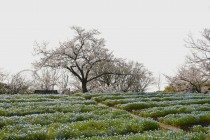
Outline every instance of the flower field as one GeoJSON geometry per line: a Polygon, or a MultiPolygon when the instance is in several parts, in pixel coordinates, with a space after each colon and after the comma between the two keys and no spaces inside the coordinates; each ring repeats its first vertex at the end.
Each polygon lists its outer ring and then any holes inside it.
{"type": "Polygon", "coordinates": [[[117,140],[121,139],[130,140],[136,139],[147,140],[156,140],[160,139],[167,140],[181,140],[185,139],[194,140],[204,140],[210,138],[210,95],[200,94],[181,94],[141,93],[101,94],[88,94],[76,94],[71,96],[59,95],[0,95],[0,139],[3,140],[35,140],[74,139],[103,140],[108,140],[112,139],[117,140]],[[176,132],[162,128],[159,124],[160,122],[166,124],[181,128],[183,130],[176,132]],[[134,114],[142,118],[135,118],[130,114],[134,114]],[[99,103],[106,105],[106,106],[99,105],[99,103]]]}
{"type": "Polygon", "coordinates": [[[192,134],[193,132],[197,132],[200,134],[205,134],[207,139],[210,139],[210,94],[200,94],[180,93],[176,94],[150,93],[126,93],[122,94],[118,94],[94,95],[90,98],[91,94],[83,95],[86,99],[93,99],[94,101],[99,102],[113,108],[124,110],[143,118],[149,118],[158,122],[179,128],[188,133],[188,134],[192,134]]]}

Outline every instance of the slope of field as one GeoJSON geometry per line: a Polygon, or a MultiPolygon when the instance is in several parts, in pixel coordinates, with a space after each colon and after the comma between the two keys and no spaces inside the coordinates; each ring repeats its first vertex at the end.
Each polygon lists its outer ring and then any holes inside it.
{"type": "Polygon", "coordinates": [[[158,122],[159,122],[160,126],[165,124],[170,126],[175,127],[189,133],[195,132],[202,133],[206,134],[207,139],[210,134],[210,94],[200,94],[180,93],[176,94],[150,93],[120,93],[116,94],[83,94],[82,96],[87,99],[91,99],[97,102],[119,110],[125,110],[129,112],[134,115],[138,116],[142,118],[150,118],[158,122]]]}
{"type": "Polygon", "coordinates": [[[78,94],[70,96],[58,95],[0,95],[0,139],[38,140],[53,139],[91,139],[95,140],[102,139],[129,139],[158,139],[171,140],[192,139],[201,140],[208,139],[209,135],[209,120],[210,96],[201,94],[147,94],[143,93],[127,94],[121,93],[123,94],[78,94]],[[160,122],[182,128],[184,131],[175,132],[164,129],[158,124],[160,122]],[[189,120],[193,120],[193,124],[188,121],[176,121],[190,116],[194,116],[189,120]],[[167,111],[161,115],[152,115],[153,111],[158,113],[165,110],[167,111]],[[172,111],[172,112],[166,110],[172,110],[173,110],[173,106],[179,110],[179,112],[172,111]],[[132,116],[132,113],[142,118],[144,119],[139,119],[132,116]],[[98,103],[100,103],[109,106],[99,106],[98,103]],[[111,106],[121,110],[112,110],[111,106]],[[195,122],[192,118],[196,118],[195,122]]]}

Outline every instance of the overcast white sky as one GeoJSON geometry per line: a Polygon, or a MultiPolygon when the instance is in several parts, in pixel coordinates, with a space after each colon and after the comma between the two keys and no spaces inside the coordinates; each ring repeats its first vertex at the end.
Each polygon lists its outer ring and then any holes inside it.
{"type": "Polygon", "coordinates": [[[193,34],[198,33],[205,28],[209,28],[210,22],[210,0],[17,0],[1,0],[0,7],[0,67],[9,72],[16,72],[25,69],[30,68],[34,58],[32,55],[34,41],[49,41],[51,47],[57,47],[59,42],[69,39],[74,33],[68,28],[75,25],[90,29],[98,29],[102,34],[106,41],[107,48],[113,51],[115,56],[137,61],[142,63],[157,76],[160,73],[172,75],[178,66],[184,63],[188,51],[184,46],[184,40],[190,32],[193,34]]]}

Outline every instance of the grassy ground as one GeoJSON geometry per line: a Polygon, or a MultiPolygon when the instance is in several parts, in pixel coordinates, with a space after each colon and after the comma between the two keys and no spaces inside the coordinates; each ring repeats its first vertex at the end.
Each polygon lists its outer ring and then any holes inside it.
{"type": "Polygon", "coordinates": [[[210,96],[202,94],[159,94],[133,93],[134,94],[125,93],[123,94],[78,94],[70,96],[58,95],[0,95],[0,139],[26,139],[30,140],[59,139],[136,139],[163,139],[167,140],[176,139],[190,139],[203,140],[209,137],[209,110],[210,96]],[[173,127],[181,128],[182,130],[174,131],[173,129],[167,130],[163,126],[163,124],[173,127]],[[173,106],[179,110],[177,111],[173,110],[173,106]],[[98,103],[102,104],[107,106],[99,106],[98,103]],[[205,127],[203,122],[207,122],[205,127]],[[117,109],[119,110],[113,110],[113,108],[117,109]],[[185,120],[184,118],[190,118],[185,120]]]}

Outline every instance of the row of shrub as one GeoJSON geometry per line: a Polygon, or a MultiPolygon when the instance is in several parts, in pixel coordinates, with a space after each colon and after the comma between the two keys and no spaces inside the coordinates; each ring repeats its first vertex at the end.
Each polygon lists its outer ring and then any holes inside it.
{"type": "Polygon", "coordinates": [[[80,94],[80,96],[82,96],[87,99],[89,99],[93,98],[95,101],[100,102],[107,100],[113,100],[130,99],[135,99],[137,101],[143,101],[141,100],[150,101],[169,101],[178,100],[195,99],[205,99],[206,97],[209,98],[209,95],[203,94],[185,93],[181,94],[181,93],[172,94],[172,93],[138,93],[124,93],[102,94],[93,94],[88,93],[84,94],[80,94]]]}
{"type": "Polygon", "coordinates": [[[158,120],[163,123],[164,123],[175,126],[185,129],[187,129],[192,126],[195,125],[210,125],[210,111],[195,111],[197,112],[193,112],[189,114],[171,114],[164,117],[160,117],[158,120]]]}
{"type": "Polygon", "coordinates": [[[35,140],[40,139],[38,140],[53,139],[63,139],[87,137],[98,136],[107,136],[120,135],[124,135],[132,133],[139,133],[150,130],[157,130],[159,127],[158,123],[155,122],[151,120],[141,120],[141,121],[134,119],[109,119],[107,120],[96,120],[82,121],[71,123],[53,123],[45,126],[37,125],[25,124],[9,125],[2,128],[0,132],[0,138],[5,139],[13,139],[17,140],[26,139],[35,140]]]}
{"type": "Polygon", "coordinates": [[[79,121],[90,120],[97,120],[114,119],[118,118],[125,119],[131,119],[131,116],[125,111],[121,110],[111,111],[110,109],[106,109],[98,108],[99,109],[88,111],[90,112],[80,113],[70,112],[66,113],[58,112],[54,113],[36,114],[29,115],[23,116],[1,117],[3,116],[0,117],[0,128],[1,128],[8,125],[24,124],[34,124],[47,125],[53,123],[67,123],[79,121]]]}
{"type": "Polygon", "coordinates": [[[192,104],[190,105],[178,105],[162,107],[155,107],[142,110],[136,110],[132,113],[136,113],[134,114],[144,117],[149,117],[156,118],[168,115],[169,114],[177,114],[186,113],[190,113],[194,111],[210,111],[210,106],[207,104],[199,105],[201,104],[192,104]]]}
{"type": "Polygon", "coordinates": [[[201,132],[187,133],[182,131],[178,132],[169,131],[163,130],[157,130],[153,131],[146,131],[142,133],[138,133],[134,134],[133,133],[126,135],[107,136],[97,136],[85,138],[78,138],[81,140],[209,140],[210,138],[210,134],[205,135],[207,134],[201,132]]]}

